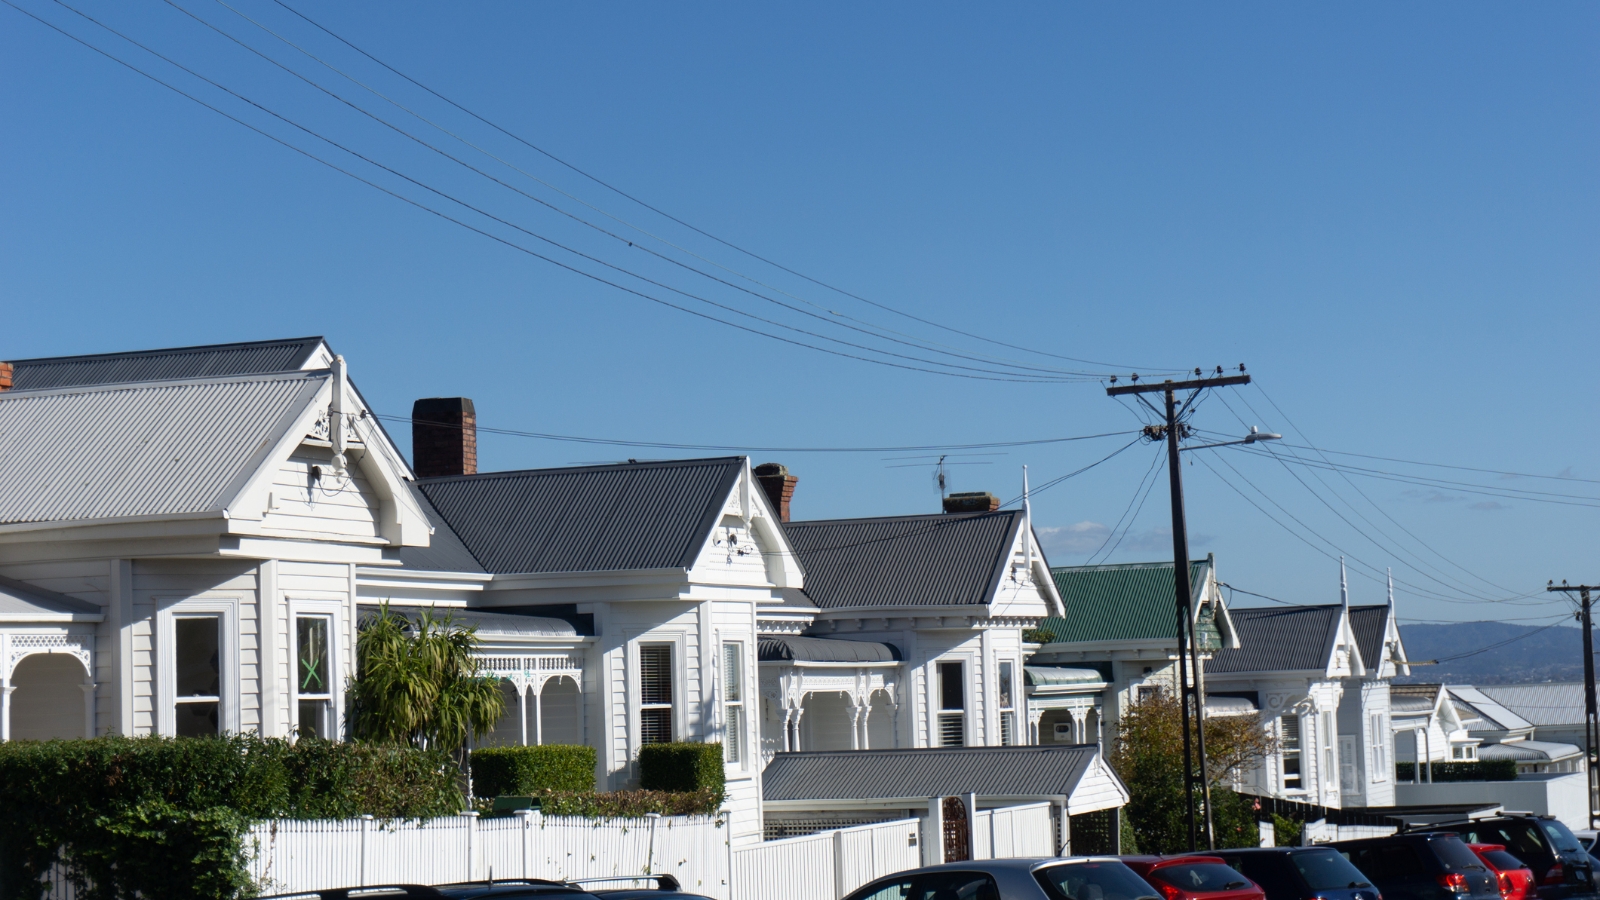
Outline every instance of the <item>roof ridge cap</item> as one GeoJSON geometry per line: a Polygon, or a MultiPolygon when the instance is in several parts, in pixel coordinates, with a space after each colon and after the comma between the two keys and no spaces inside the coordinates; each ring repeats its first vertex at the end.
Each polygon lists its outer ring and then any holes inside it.
{"type": "Polygon", "coordinates": [[[71,354],[10,360],[13,365],[38,364],[49,362],[62,363],[69,361],[84,361],[185,352],[214,351],[219,349],[263,346],[276,344],[287,345],[314,341],[326,343],[326,337],[319,334],[292,338],[284,338],[158,348],[139,350],[117,351],[95,354],[71,354]]]}
{"type": "Polygon", "coordinates": [[[655,466],[664,467],[679,465],[713,463],[730,464],[748,458],[744,456],[725,456],[667,460],[643,460],[632,462],[586,464],[575,466],[559,466],[529,469],[503,470],[457,475],[439,476],[417,479],[419,486],[454,481],[501,478],[632,467],[642,468],[655,466]]]}
{"type": "Polygon", "coordinates": [[[810,525],[877,522],[896,520],[931,519],[956,521],[986,516],[1007,515],[1022,515],[1023,510],[1007,509],[1000,510],[954,513],[918,513],[883,516],[866,516],[792,521],[785,523],[785,527],[797,525],[803,526],[810,525]]]}
{"type": "Polygon", "coordinates": [[[35,389],[16,389],[0,392],[0,402],[15,399],[76,394],[104,393],[149,388],[159,386],[188,386],[193,385],[275,381],[280,380],[307,380],[330,377],[331,369],[306,369],[245,374],[197,376],[130,382],[115,382],[65,386],[35,389]]]}

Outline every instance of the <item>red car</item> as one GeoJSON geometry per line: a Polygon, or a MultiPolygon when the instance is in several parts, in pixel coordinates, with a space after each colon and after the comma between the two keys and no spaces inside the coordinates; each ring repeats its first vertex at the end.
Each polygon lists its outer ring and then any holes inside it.
{"type": "Polygon", "coordinates": [[[1217,857],[1202,855],[1178,855],[1169,857],[1147,856],[1125,856],[1120,859],[1153,886],[1165,900],[1265,900],[1265,893],[1260,887],[1217,857]]]}
{"type": "Polygon", "coordinates": [[[1534,873],[1524,863],[1507,851],[1503,844],[1468,844],[1468,846],[1496,876],[1503,900],[1536,900],[1534,873]]]}

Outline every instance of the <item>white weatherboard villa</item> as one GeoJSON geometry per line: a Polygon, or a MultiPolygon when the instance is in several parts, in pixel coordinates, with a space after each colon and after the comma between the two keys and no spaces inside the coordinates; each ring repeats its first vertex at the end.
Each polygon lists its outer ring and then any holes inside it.
{"type": "Polygon", "coordinates": [[[973,773],[994,768],[978,748],[1035,743],[1025,696],[1023,631],[1062,607],[1026,512],[1001,511],[988,495],[953,497],[947,514],[805,523],[785,521],[796,478],[739,456],[478,474],[474,407],[462,398],[417,401],[410,466],[321,338],[15,361],[0,366],[0,739],[234,732],[344,734],[342,686],[353,673],[358,620],[383,602],[412,613],[434,607],[478,626],[486,668],[501,677],[508,708],[490,743],[586,743],[597,748],[600,789],[635,785],[638,747],[657,740],[721,741],[725,749],[732,837],[742,842],[763,836],[763,770],[794,755],[783,779],[784,816],[872,821],[928,791],[976,795],[987,806],[1050,799],[1065,817],[1115,808],[1128,796],[1091,743],[1036,748],[1028,783],[993,783],[987,795],[973,773]],[[853,762],[850,752],[938,753],[950,745],[973,750],[935,766],[907,758],[922,780],[905,784],[853,762]],[[861,769],[845,797],[795,767],[827,750],[839,772],[861,769]]]}

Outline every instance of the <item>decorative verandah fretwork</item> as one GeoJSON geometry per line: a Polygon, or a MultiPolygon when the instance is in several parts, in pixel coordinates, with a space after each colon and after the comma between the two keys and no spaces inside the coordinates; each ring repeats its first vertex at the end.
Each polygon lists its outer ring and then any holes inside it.
{"type": "Polygon", "coordinates": [[[515,655],[501,653],[480,655],[479,660],[484,674],[497,677],[512,688],[516,698],[518,720],[517,743],[524,745],[545,743],[546,731],[544,696],[546,687],[553,682],[562,689],[569,683],[577,699],[575,713],[579,718],[576,724],[577,735],[562,735],[581,743],[583,731],[582,713],[583,671],[582,657],[576,652],[515,655]]]}
{"type": "Polygon", "coordinates": [[[0,740],[10,740],[14,737],[94,737],[96,732],[93,635],[61,631],[46,632],[34,627],[0,629],[0,740]],[[29,705],[27,721],[13,722],[14,693],[20,688],[60,693],[61,688],[74,686],[63,679],[76,679],[82,695],[81,731],[75,726],[69,730],[77,733],[63,733],[61,728],[51,728],[63,711],[59,709],[37,708],[40,704],[29,705]],[[30,662],[30,657],[52,657],[51,661],[72,659],[79,665],[45,667],[30,662]],[[44,715],[53,721],[32,721],[44,715]]]}

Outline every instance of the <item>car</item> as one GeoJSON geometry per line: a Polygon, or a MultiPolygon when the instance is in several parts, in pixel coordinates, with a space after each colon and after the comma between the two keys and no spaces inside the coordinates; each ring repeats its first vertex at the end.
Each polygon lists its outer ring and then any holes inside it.
{"type": "Polygon", "coordinates": [[[1338,850],[1369,879],[1387,900],[1500,900],[1499,884],[1493,872],[1466,844],[1458,833],[1451,831],[1435,832],[1406,832],[1384,837],[1334,842],[1328,845],[1338,850]]]}
{"type": "Polygon", "coordinates": [[[1530,815],[1505,815],[1485,819],[1429,825],[1429,830],[1449,830],[1460,834],[1469,843],[1498,844],[1530,868],[1536,878],[1539,900],[1576,900],[1596,897],[1594,861],[1570,829],[1554,817],[1530,815]]]}
{"type": "Polygon", "coordinates": [[[1365,875],[1336,850],[1326,846],[1255,848],[1214,851],[1227,865],[1243,874],[1263,890],[1267,900],[1383,900],[1379,892],[1365,875]]]}
{"type": "Polygon", "coordinates": [[[1164,900],[1126,864],[1113,857],[1069,857],[1065,858],[1024,858],[955,862],[909,870],[878,879],[847,895],[845,900],[1164,900]]]}
{"type": "Polygon", "coordinates": [[[570,883],[535,879],[508,879],[432,886],[409,884],[399,884],[312,890],[265,896],[256,900],[377,900],[495,900],[597,900],[596,896],[570,883]]]}
{"type": "Polygon", "coordinates": [[[1469,844],[1470,849],[1495,873],[1503,900],[1532,900],[1536,896],[1535,879],[1531,870],[1514,856],[1508,853],[1502,844],[1469,844]]]}
{"type": "Polygon", "coordinates": [[[1259,886],[1215,856],[1186,854],[1170,856],[1123,856],[1119,858],[1160,892],[1166,900],[1265,900],[1265,894],[1259,886]]]}

